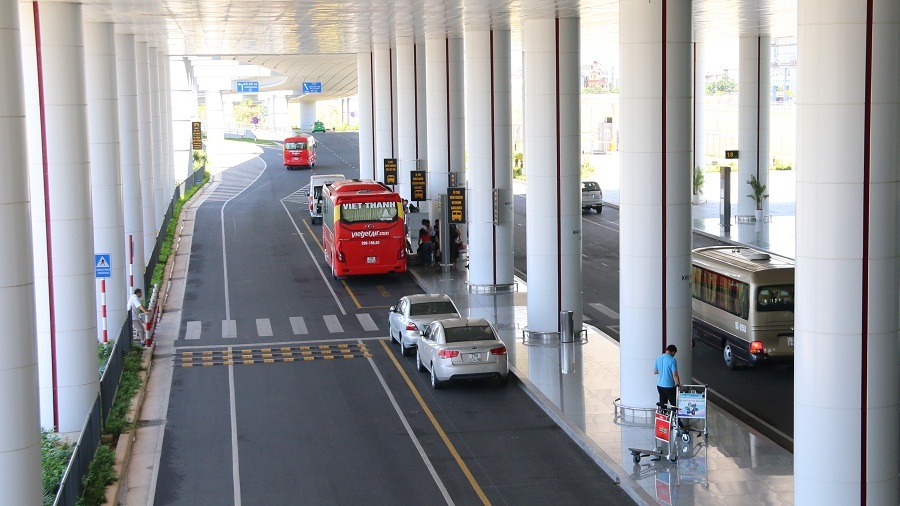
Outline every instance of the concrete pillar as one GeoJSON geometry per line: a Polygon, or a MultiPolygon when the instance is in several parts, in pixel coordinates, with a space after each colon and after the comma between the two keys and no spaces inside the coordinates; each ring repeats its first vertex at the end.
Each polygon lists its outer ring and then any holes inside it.
{"type": "Polygon", "coordinates": [[[164,166],[165,161],[164,146],[162,138],[162,123],[160,115],[161,107],[159,64],[159,51],[157,47],[150,45],[148,49],[150,115],[151,123],[151,144],[153,151],[153,193],[155,228],[157,232],[157,241],[161,240],[159,232],[162,226],[167,207],[167,200],[164,195],[163,189],[165,185],[164,166]]]}
{"type": "MultiPolygon", "coordinates": [[[[0,345],[4,350],[4,358],[0,364],[0,406],[5,414],[0,420],[0,504],[40,504],[42,499],[40,428],[38,394],[38,370],[34,300],[34,280],[26,132],[21,39],[19,24],[19,8],[16,0],[0,0],[0,44],[4,49],[0,55],[0,89],[4,89],[4,100],[0,102],[0,131],[5,132],[0,138],[0,218],[0,237],[4,237],[3,265],[0,269],[0,318],[5,324],[0,337],[0,345]]],[[[23,4],[29,9],[33,4],[23,4]]]]}
{"type": "Polygon", "coordinates": [[[38,150],[30,155],[32,187],[37,186],[44,205],[32,207],[35,245],[41,244],[42,250],[36,252],[35,280],[42,288],[35,291],[38,317],[46,316],[47,326],[39,329],[40,390],[42,426],[56,427],[60,433],[80,431],[99,393],[95,308],[95,289],[89,145],[85,82],[85,63],[81,5],[67,2],[35,3],[35,16],[29,19],[31,33],[23,35],[24,54],[35,54],[36,48],[40,49],[41,59],[27,62],[42,70],[42,79],[27,83],[33,86],[32,98],[38,106],[28,118],[28,131],[36,140],[29,148],[38,150]]]}
{"type": "Polygon", "coordinates": [[[512,178],[511,101],[511,59],[509,30],[467,30],[465,34],[466,54],[466,126],[468,153],[468,214],[469,280],[471,285],[488,287],[499,290],[511,288],[514,281],[513,248],[512,178]],[[501,203],[510,201],[509,215],[503,215],[500,223],[495,225],[493,207],[495,189],[499,191],[501,203]]]}
{"type": "MultiPolygon", "coordinates": [[[[376,175],[374,134],[374,94],[373,71],[373,54],[369,52],[357,53],[357,61],[359,108],[359,152],[360,168],[359,177],[375,179],[376,175]]],[[[349,174],[344,175],[348,177],[353,177],[349,174]]]]}
{"type": "Polygon", "coordinates": [[[218,90],[205,90],[205,102],[207,114],[207,143],[215,145],[220,144],[224,141],[225,120],[225,104],[222,93],[218,90]]]}
{"type": "Polygon", "coordinates": [[[426,84],[427,88],[426,105],[428,142],[428,182],[427,199],[435,200],[437,195],[446,191],[448,172],[465,172],[465,115],[464,92],[464,39],[454,38],[427,38],[425,43],[426,57],[426,84]]]}
{"type": "Polygon", "coordinates": [[[138,111],[137,68],[135,53],[135,39],[133,34],[117,34],[115,37],[117,65],[118,113],[122,191],[123,197],[124,236],[122,241],[127,272],[126,293],[129,297],[135,287],[144,289],[144,278],[145,262],[143,224],[143,209],[140,156],[141,152],[138,111]]]}
{"type": "Polygon", "coordinates": [[[193,172],[192,143],[192,123],[197,117],[197,110],[196,95],[193,83],[190,60],[184,57],[170,57],[169,62],[169,71],[171,78],[171,99],[173,159],[173,179],[175,184],[180,184],[193,172]]]}
{"type": "Polygon", "coordinates": [[[575,328],[580,330],[582,325],[582,290],[581,283],[582,261],[580,188],[580,70],[579,53],[580,19],[574,18],[526,19],[523,32],[523,45],[525,53],[524,80],[524,157],[527,170],[527,190],[529,201],[540,205],[529,205],[527,210],[528,330],[532,332],[557,332],[560,310],[573,310],[575,328]]]}
{"type": "Polygon", "coordinates": [[[421,170],[426,170],[427,165],[424,161],[427,149],[425,92],[420,93],[424,85],[424,45],[416,45],[412,37],[398,39],[396,48],[397,60],[397,116],[398,120],[397,133],[398,183],[394,189],[405,198],[410,196],[410,171],[417,170],[416,160],[422,160],[421,170]]]}
{"type": "Polygon", "coordinates": [[[375,152],[376,181],[384,181],[383,166],[384,158],[396,158],[396,119],[395,114],[396,108],[395,101],[394,52],[390,46],[385,45],[376,47],[373,53],[374,59],[373,74],[374,72],[375,152]]]}
{"type": "Polygon", "coordinates": [[[163,177],[163,183],[162,188],[164,205],[166,209],[173,199],[175,184],[173,172],[172,135],[172,124],[170,112],[171,108],[171,89],[169,73],[169,55],[160,49],[158,57],[160,107],[160,130],[163,159],[161,169],[163,177]]]}
{"type": "Polygon", "coordinates": [[[95,282],[97,303],[95,307],[98,340],[102,342],[116,339],[120,329],[126,318],[127,286],[125,259],[125,251],[123,247],[124,225],[118,120],[118,99],[114,25],[110,23],[97,23],[91,22],[84,25],[86,74],[87,112],[91,119],[88,123],[88,136],[90,143],[90,174],[94,230],[93,249],[95,254],[110,254],[110,277],[103,281],[105,293],[101,289],[101,282],[95,282]],[[101,307],[105,299],[106,321],[101,307]]]}
{"type": "Polygon", "coordinates": [[[690,279],[691,223],[690,205],[691,185],[691,93],[692,89],[691,0],[652,0],[648,2],[623,2],[620,6],[620,37],[622,70],[621,120],[622,132],[620,267],[621,359],[621,397],[623,405],[635,407],[654,407],[658,399],[656,387],[657,377],[652,374],[655,360],[667,346],[674,343],[682,352],[677,355],[680,376],[686,383],[691,377],[691,316],[690,279]]]}
{"type": "Polygon", "coordinates": [[[154,156],[154,138],[152,134],[152,118],[150,93],[149,48],[147,42],[137,42],[135,50],[136,62],[136,74],[138,97],[138,126],[140,153],[140,170],[141,198],[143,207],[142,216],[144,239],[144,264],[148,262],[156,245],[156,240],[158,227],[156,218],[154,156]]]}
{"type": "MultiPolygon", "coordinates": [[[[738,147],[739,151],[737,187],[738,203],[737,214],[741,216],[753,216],[756,209],[756,202],[748,196],[752,191],[749,182],[751,175],[756,176],[762,184],[768,184],[769,161],[770,101],[771,36],[744,36],[739,38],[739,82],[738,147]]],[[[763,203],[764,215],[768,214],[768,198],[763,203]]]]}
{"type": "Polygon", "coordinates": [[[706,169],[705,157],[706,147],[705,118],[705,59],[706,44],[702,42],[694,42],[694,65],[693,69],[694,79],[694,89],[693,96],[694,106],[693,115],[694,119],[693,123],[694,127],[693,136],[693,166],[699,166],[702,171],[706,169]]]}
{"type": "Polygon", "coordinates": [[[300,125],[297,126],[304,132],[311,132],[313,125],[317,118],[316,107],[316,101],[302,101],[300,104],[300,125]]]}
{"type": "Polygon", "coordinates": [[[794,504],[900,504],[898,477],[900,473],[900,442],[898,437],[900,397],[900,324],[898,287],[900,164],[897,145],[900,138],[900,28],[900,4],[894,0],[799,0],[798,5],[798,47],[805,49],[799,59],[796,231],[794,422],[794,504]],[[827,456],[822,453],[823,443],[840,441],[837,445],[828,444],[827,456]],[[835,81],[835,69],[840,69],[840,79],[835,81]]]}
{"type": "Polygon", "coordinates": [[[272,96],[272,124],[270,124],[270,128],[280,131],[289,132],[291,131],[291,127],[288,114],[288,108],[287,95],[283,94],[280,94],[272,96]]]}

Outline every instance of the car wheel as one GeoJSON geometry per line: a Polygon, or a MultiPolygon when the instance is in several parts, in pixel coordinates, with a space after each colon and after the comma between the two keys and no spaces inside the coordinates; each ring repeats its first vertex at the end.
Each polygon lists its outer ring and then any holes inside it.
{"type": "Polygon", "coordinates": [[[723,358],[725,362],[726,367],[730,370],[734,370],[736,367],[736,360],[733,354],[732,349],[730,343],[726,343],[723,350],[723,358]]]}
{"type": "Polygon", "coordinates": [[[423,372],[426,370],[421,360],[421,357],[417,350],[416,357],[416,368],[419,372],[423,372]]]}
{"type": "Polygon", "coordinates": [[[602,213],[603,207],[604,206],[598,206],[594,208],[597,212],[598,214],[602,213]]]}
{"type": "Polygon", "coordinates": [[[503,375],[499,376],[498,381],[499,386],[503,386],[507,384],[509,379],[509,374],[505,375],[503,375]]]}
{"type": "Polygon", "coordinates": [[[432,389],[439,389],[443,387],[443,382],[439,381],[436,376],[435,369],[434,365],[432,364],[430,377],[432,389]]]}

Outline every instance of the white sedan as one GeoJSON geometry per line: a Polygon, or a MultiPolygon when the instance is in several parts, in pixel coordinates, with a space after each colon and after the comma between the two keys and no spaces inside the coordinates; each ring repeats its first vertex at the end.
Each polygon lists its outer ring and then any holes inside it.
{"type": "Polygon", "coordinates": [[[417,346],[421,332],[436,319],[460,317],[459,311],[450,297],[444,294],[417,294],[402,297],[395,306],[390,307],[389,320],[389,332],[391,340],[399,344],[402,355],[408,356],[412,348],[417,346]]]}
{"type": "Polygon", "coordinates": [[[420,337],[417,348],[416,363],[418,371],[429,371],[433,389],[441,388],[445,382],[457,379],[497,378],[501,384],[506,382],[509,372],[507,350],[491,324],[483,318],[453,318],[433,321],[420,337]]]}

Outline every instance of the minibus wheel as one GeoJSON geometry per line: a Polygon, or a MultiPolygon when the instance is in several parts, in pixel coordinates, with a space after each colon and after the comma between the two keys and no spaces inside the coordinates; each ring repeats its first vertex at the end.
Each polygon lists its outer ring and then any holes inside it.
{"type": "Polygon", "coordinates": [[[733,354],[732,349],[730,343],[726,342],[723,349],[723,356],[725,363],[726,367],[730,370],[734,370],[736,366],[736,360],[733,354]]]}

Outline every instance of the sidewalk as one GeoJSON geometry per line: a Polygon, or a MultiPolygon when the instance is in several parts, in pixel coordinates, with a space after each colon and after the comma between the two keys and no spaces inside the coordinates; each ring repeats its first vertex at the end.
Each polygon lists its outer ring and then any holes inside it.
{"type": "Polygon", "coordinates": [[[566,354],[559,346],[523,345],[522,330],[527,324],[527,284],[517,278],[518,292],[509,294],[469,294],[466,283],[468,271],[464,268],[446,273],[415,266],[411,271],[426,293],[445,293],[451,296],[464,314],[486,318],[494,323],[509,351],[511,368],[530,395],[639,504],[706,505],[774,505],[791,504],[793,500],[793,455],[713,405],[708,406],[708,440],[695,436],[690,444],[680,445],[678,462],[670,463],[665,458],[655,463],[645,456],[639,464],[634,464],[628,447],[655,448],[652,420],[615,411],[614,401],[619,396],[620,360],[618,343],[607,335],[588,325],[588,344],[573,346],[570,356],[578,358],[567,365],[560,358],[566,354]]]}

